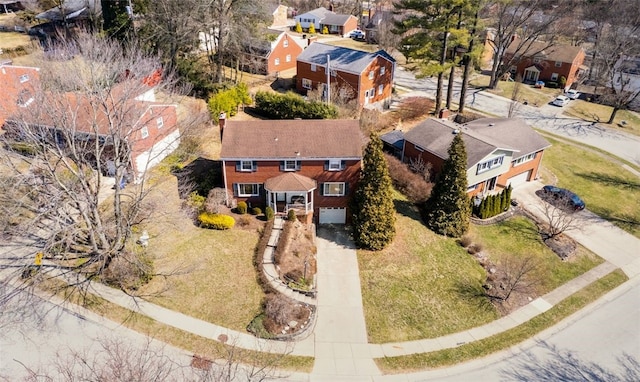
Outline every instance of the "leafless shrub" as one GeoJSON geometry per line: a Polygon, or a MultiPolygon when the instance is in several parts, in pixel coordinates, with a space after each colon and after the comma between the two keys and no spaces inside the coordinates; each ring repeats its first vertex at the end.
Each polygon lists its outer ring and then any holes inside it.
{"type": "Polygon", "coordinates": [[[408,166],[395,157],[385,153],[385,157],[389,169],[389,173],[395,188],[402,193],[412,202],[418,204],[427,200],[434,185],[424,180],[423,176],[417,174],[410,170],[408,166]]]}
{"type": "Polygon", "coordinates": [[[276,324],[282,326],[287,325],[292,318],[300,316],[300,307],[298,303],[278,293],[279,294],[271,294],[266,297],[265,302],[265,314],[267,319],[271,320],[276,324]]]}
{"type": "Polygon", "coordinates": [[[396,126],[398,119],[397,115],[393,112],[389,112],[383,113],[377,110],[369,109],[362,109],[360,115],[360,127],[367,137],[371,132],[379,132],[390,128],[396,126]]]}
{"type": "Polygon", "coordinates": [[[461,246],[465,248],[469,247],[472,243],[473,241],[470,235],[464,234],[458,241],[458,242],[461,246]]]}
{"type": "Polygon", "coordinates": [[[205,210],[210,213],[220,213],[223,206],[226,206],[227,202],[233,198],[233,196],[226,189],[222,188],[213,188],[209,193],[206,200],[205,205],[205,210]]]}
{"type": "Polygon", "coordinates": [[[411,120],[419,118],[430,113],[434,108],[435,104],[433,100],[423,97],[408,97],[403,100],[400,105],[398,113],[399,113],[399,117],[403,120],[411,120]]]}
{"type": "Polygon", "coordinates": [[[415,158],[410,158],[409,165],[410,169],[417,174],[421,175],[425,181],[430,182],[432,178],[432,173],[433,165],[429,162],[425,162],[421,156],[415,158]]]}
{"type": "Polygon", "coordinates": [[[136,253],[129,251],[122,254],[113,260],[109,268],[105,270],[102,276],[105,283],[112,285],[124,290],[135,290],[150,281],[153,276],[153,262],[151,258],[144,249],[140,249],[136,253]]]}
{"type": "Polygon", "coordinates": [[[237,224],[241,227],[245,227],[250,225],[253,219],[256,219],[252,216],[248,215],[241,215],[237,220],[237,224]]]}

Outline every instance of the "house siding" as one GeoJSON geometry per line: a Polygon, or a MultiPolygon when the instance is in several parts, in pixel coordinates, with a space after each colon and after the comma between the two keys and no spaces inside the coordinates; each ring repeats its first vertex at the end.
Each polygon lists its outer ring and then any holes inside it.
{"type": "Polygon", "coordinates": [[[535,158],[529,161],[515,166],[511,165],[508,171],[501,175],[498,179],[498,185],[501,187],[506,187],[509,179],[515,176],[531,171],[531,173],[527,180],[530,181],[536,178],[543,155],[543,151],[542,150],[535,153],[535,158]]]}
{"type": "MultiPolygon", "coordinates": [[[[580,67],[583,63],[585,58],[585,53],[582,49],[576,56],[572,62],[563,62],[559,68],[555,66],[556,61],[552,60],[540,60],[537,65],[541,66],[542,70],[539,75],[539,80],[546,81],[552,81],[560,83],[560,77],[564,76],[567,80],[565,87],[568,87],[577,80],[580,67]],[[553,73],[557,73],[559,77],[555,80],[552,80],[553,73]]],[[[520,62],[516,65],[517,69],[516,73],[524,78],[525,69],[536,64],[533,57],[527,57],[520,60],[520,62]]],[[[512,54],[505,54],[504,62],[510,61],[513,56],[512,54]]]]}
{"type": "Polygon", "coordinates": [[[289,34],[285,33],[272,50],[267,60],[267,74],[271,75],[283,71],[295,68],[298,55],[303,51],[302,47],[297,43],[293,39],[289,34]],[[286,62],[286,55],[290,55],[290,61],[286,62]],[[279,59],[279,65],[276,65],[276,59],[279,59]],[[284,47],[286,40],[288,42],[288,46],[284,47]]]}
{"type": "Polygon", "coordinates": [[[131,147],[132,153],[132,164],[134,173],[139,173],[145,170],[137,168],[137,157],[152,150],[157,144],[166,145],[166,138],[175,133],[177,129],[177,119],[176,106],[172,105],[158,105],[149,107],[138,122],[141,128],[136,133],[136,138],[131,147]],[[146,138],[142,138],[141,133],[142,127],[146,127],[149,134],[146,138]],[[159,128],[157,124],[157,118],[163,117],[163,125],[159,128]]]}
{"type": "MultiPolygon", "coordinates": [[[[360,171],[360,160],[347,160],[343,171],[325,171],[325,160],[310,160],[300,159],[301,167],[296,173],[307,177],[316,180],[317,184],[313,193],[314,217],[316,222],[319,215],[319,208],[326,207],[347,207],[347,218],[349,214],[348,202],[356,187],[360,171]],[[320,190],[324,182],[347,182],[347,195],[339,197],[323,196],[320,190]]],[[[257,160],[257,171],[250,172],[236,171],[236,160],[224,160],[223,164],[226,182],[225,187],[233,195],[233,183],[255,183],[263,185],[269,179],[281,175],[286,172],[280,169],[281,160],[257,160]]],[[[267,204],[266,191],[263,191],[260,196],[245,197],[233,196],[238,201],[244,201],[253,205],[263,207],[267,204]]]]}
{"type": "Polygon", "coordinates": [[[403,158],[403,162],[408,163],[420,157],[424,163],[431,163],[432,167],[432,174],[440,173],[444,160],[432,153],[418,148],[415,144],[405,141],[404,151],[403,158]]]}

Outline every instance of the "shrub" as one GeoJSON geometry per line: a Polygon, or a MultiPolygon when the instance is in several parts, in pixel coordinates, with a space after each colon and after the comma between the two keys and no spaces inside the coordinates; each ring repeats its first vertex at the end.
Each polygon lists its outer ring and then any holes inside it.
{"type": "Polygon", "coordinates": [[[20,142],[16,142],[9,144],[10,148],[14,151],[20,154],[27,156],[32,156],[38,153],[38,148],[35,146],[28,143],[20,142]]]}
{"type": "Polygon", "coordinates": [[[239,201],[237,205],[237,212],[240,214],[246,214],[248,210],[248,206],[246,202],[242,201],[239,201]]]}
{"type": "Polygon", "coordinates": [[[291,209],[288,212],[287,216],[287,220],[294,222],[297,220],[297,216],[296,215],[295,210],[291,209]]]}
{"type": "Polygon", "coordinates": [[[187,206],[191,208],[198,213],[202,212],[203,211],[205,206],[206,198],[200,195],[195,191],[194,191],[189,194],[189,195],[186,201],[187,206]]]}
{"type": "Polygon", "coordinates": [[[302,33],[303,32],[302,27],[300,23],[301,22],[296,22],[295,27],[295,32],[300,33],[302,33]]]}
{"type": "Polygon", "coordinates": [[[243,215],[238,220],[238,226],[239,224],[242,228],[243,227],[250,225],[253,218],[251,216],[243,215]]]}
{"type": "Polygon", "coordinates": [[[254,215],[261,215],[262,213],[262,212],[261,208],[257,207],[255,207],[251,209],[251,214],[254,215]]]}
{"type": "Polygon", "coordinates": [[[301,96],[292,92],[281,94],[273,92],[259,91],[255,97],[255,108],[258,113],[271,119],[293,119],[297,118],[306,119],[335,119],[338,115],[338,111],[336,107],[332,105],[328,105],[322,102],[314,101],[309,102],[304,100],[301,96]]]}
{"type": "Polygon", "coordinates": [[[410,169],[408,165],[391,155],[385,153],[385,157],[389,171],[394,187],[400,192],[407,197],[410,202],[418,204],[427,200],[431,192],[433,185],[432,183],[426,181],[421,175],[417,174],[410,169]]]}
{"type": "Polygon", "coordinates": [[[229,89],[219,91],[210,97],[208,103],[209,110],[214,121],[217,123],[219,118],[219,113],[224,111],[227,115],[232,116],[236,114],[239,105],[244,104],[250,104],[252,101],[246,84],[241,83],[234,87],[229,89]]]}
{"type": "Polygon", "coordinates": [[[265,209],[265,216],[268,221],[273,219],[274,217],[274,211],[272,207],[268,206],[265,209]]]}
{"type": "Polygon", "coordinates": [[[235,224],[235,220],[231,216],[220,214],[211,214],[206,212],[202,212],[198,217],[198,221],[200,222],[200,226],[204,228],[208,228],[220,230],[224,230],[232,228],[235,224]]]}
{"type": "Polygon", "coordinates": [[[322,29],[322,34],[326,34],[325,35],[329,33],[327,26],[324,26],[322,29]]]}
{"type": "Polygon", "coordinates": [[[478,206],[473,205],[473,214],[482,219],[487,219],[497,215],[508,210],[511,202],[511,196],[512,188],[510,185],[505,189],[504,189],[498,194],[485,197],[478,206]]]}
{"type": "Polygon", "coordinates": [[[423,116],[429,113],[433,110],[434,106],[434,101],[430,99],[423,97],[408,97],[402,101],[400,105],[398,110],[400,118],[404,120],[409,120],[418,118],[423,116]]]}
{"type": "Polygon", "coordinates": [[[315,34],[316,32],[315,26],[313,23],[309,25],[308,32],[311,34],[315,34]]]}
{"type": "Polygon", "coordinates": [[[463,235],[458,241],[461,246],[465,248],[470,246],[472,243],[472,238],[468,235],[463,235]]]}

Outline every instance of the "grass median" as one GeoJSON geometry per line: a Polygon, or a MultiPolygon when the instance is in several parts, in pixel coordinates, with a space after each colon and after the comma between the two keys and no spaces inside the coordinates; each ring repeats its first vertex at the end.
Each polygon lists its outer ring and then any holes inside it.
{"type": "Polygon", "coordinates": [[[376,359],[376,363],[383,373],[389,374],[402,373],[441,367],[452,365],[488,355],[515,345],[535,335],[559,322],[628,280],[625,274],[620,270],[616,270],[570,296],[544,313],[521,325],[494,336],[454,348],[433,352],[395,357],[389,357],[376,359]]]}

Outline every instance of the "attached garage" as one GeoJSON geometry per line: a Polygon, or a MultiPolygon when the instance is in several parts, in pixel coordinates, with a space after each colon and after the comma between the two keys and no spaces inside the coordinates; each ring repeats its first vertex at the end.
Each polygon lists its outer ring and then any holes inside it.
{"type": "Polygon", "coordinates": [[[529,181],[532,170],[530,170],[525,172],[518,175],[512,177],[508,179],[507,184],[509,184],[514,188],[525,183],[529,181]]]}
{"type": "Polygon", "coordinates": [[[336,208],[319,208],[319,224],[346,224],[346,208],[334,207],[336,208]]]}

